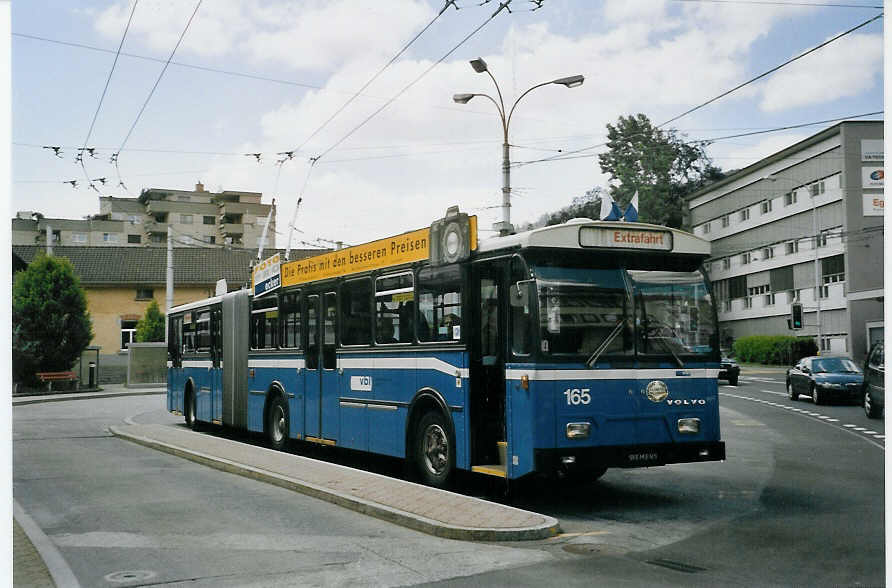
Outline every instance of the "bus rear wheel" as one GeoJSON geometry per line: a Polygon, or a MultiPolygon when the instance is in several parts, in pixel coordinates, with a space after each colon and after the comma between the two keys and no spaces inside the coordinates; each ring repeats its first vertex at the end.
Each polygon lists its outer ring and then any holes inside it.
{"type": "Polygon", "coordinates": [[[276,396],[271,403],[267,416],[266,429],[267,438],[270,446],[276,450],[281,450],[286,444],[289,434],[289,418],[287,405],[281,396],[276,396]]]}
{"type": "Polygon", "coordinates": [[[423,416],[416,427],[414,454],[417,470],[423,482],[428,485],[436,487],[444,487],[448,484],[455,469],[455,447],[451,430],[448,420],[440,412],[430,411],[423,416]]]}

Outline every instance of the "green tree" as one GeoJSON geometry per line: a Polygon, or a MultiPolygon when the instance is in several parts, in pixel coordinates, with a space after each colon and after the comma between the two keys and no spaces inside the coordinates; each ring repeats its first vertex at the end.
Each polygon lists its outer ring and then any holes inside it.
{"type": "Polygon", "coordinates": [[[27,268],[15,275],[13,287],[13,373],[16,380],[31,385],[37,385],[36,371],[68,371],[93,338],[92,323],[87,308],[86,297],[70,262],[66,259],[39,254],[27,268]]]}
{"type": "Polygon", "coordinates": [[[146,310],[145,315],[137,322],[136,337],[136,342],[157,342],[165,340],[165,315],[161,313],[157,302],[153,299],[146,310]]]}
{"type": "Polygon", "coordinates": [[[610,194],[623,211],[637,190],[639,197],[639,221],[680,228],[683,221],[684,198],[707,182],[721,177],[721,171],[713,166],[705,151],[703,143],[686,142],[674,128],[665,130],[654,127],[647,116],[641,113],[627,117],[620,116],[616,124],[607,124],[608,139],[606,152],[598,156],[600,167],[611,179],[610,194]]]}

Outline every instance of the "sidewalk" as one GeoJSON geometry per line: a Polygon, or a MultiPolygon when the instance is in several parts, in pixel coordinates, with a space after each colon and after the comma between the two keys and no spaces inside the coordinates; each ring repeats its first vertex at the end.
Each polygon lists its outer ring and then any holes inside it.
{"type": "Polygon", "coordinates": [[[156,425],[110,426],[111,433],[128,440],[224,471],[237,474],[309,495],[359,512],[440,537],[465,540],[503,541],[543,539],[559,534],[558,521],[551,517],[390,477],[205,434],[195,433],[182,426],[156,425]]]}
{"type": "Polygon", "coordinates": [[[15,406],[46,402],[52,402],[128,396],[166,394],[167,389],[165,385],[150,387],[137,387],[129,388],[123,384],[108,384],[97,390],[78,392],[65,392],[53,394],[44,394],[12,397],[12,404],[15,406]]]}

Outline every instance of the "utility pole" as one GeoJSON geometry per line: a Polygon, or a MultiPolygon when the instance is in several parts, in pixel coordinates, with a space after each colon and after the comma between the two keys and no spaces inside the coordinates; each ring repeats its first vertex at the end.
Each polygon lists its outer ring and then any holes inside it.
{"type": "Polygon", "coordinates": [[[170,310],[173,305],[174,288],[173,269],[173,239],[172,228],[168,225],[167,234],[167,255],[166,278],[166,299],[165,322],[165,341],[168,342],[169,316],[170,310]]]}
{"type": "Polygon", "coordinates": [[[53,256],[53,252],[52,241],[53,232],[51,227],[48,223],[46,226],[46,250],[47,256],[53,256]]]}

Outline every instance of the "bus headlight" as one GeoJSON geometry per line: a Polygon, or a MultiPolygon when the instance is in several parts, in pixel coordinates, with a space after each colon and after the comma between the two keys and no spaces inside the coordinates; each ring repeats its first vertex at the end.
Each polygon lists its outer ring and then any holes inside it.
{"type": "Polygon", "coordinates": [[[591,424],[587,422],[577,422],[573,423],[567,423],[566,428],[566,435],[568,439],[583,439],[588,438],[590,434],[591,424]]]}
{"type": "Polygon", "coordinates": [[[677,421],[677,428],[679,433],[686,434],[695,434],[700,432],[700,418],[684,418],[677,421]]]}

